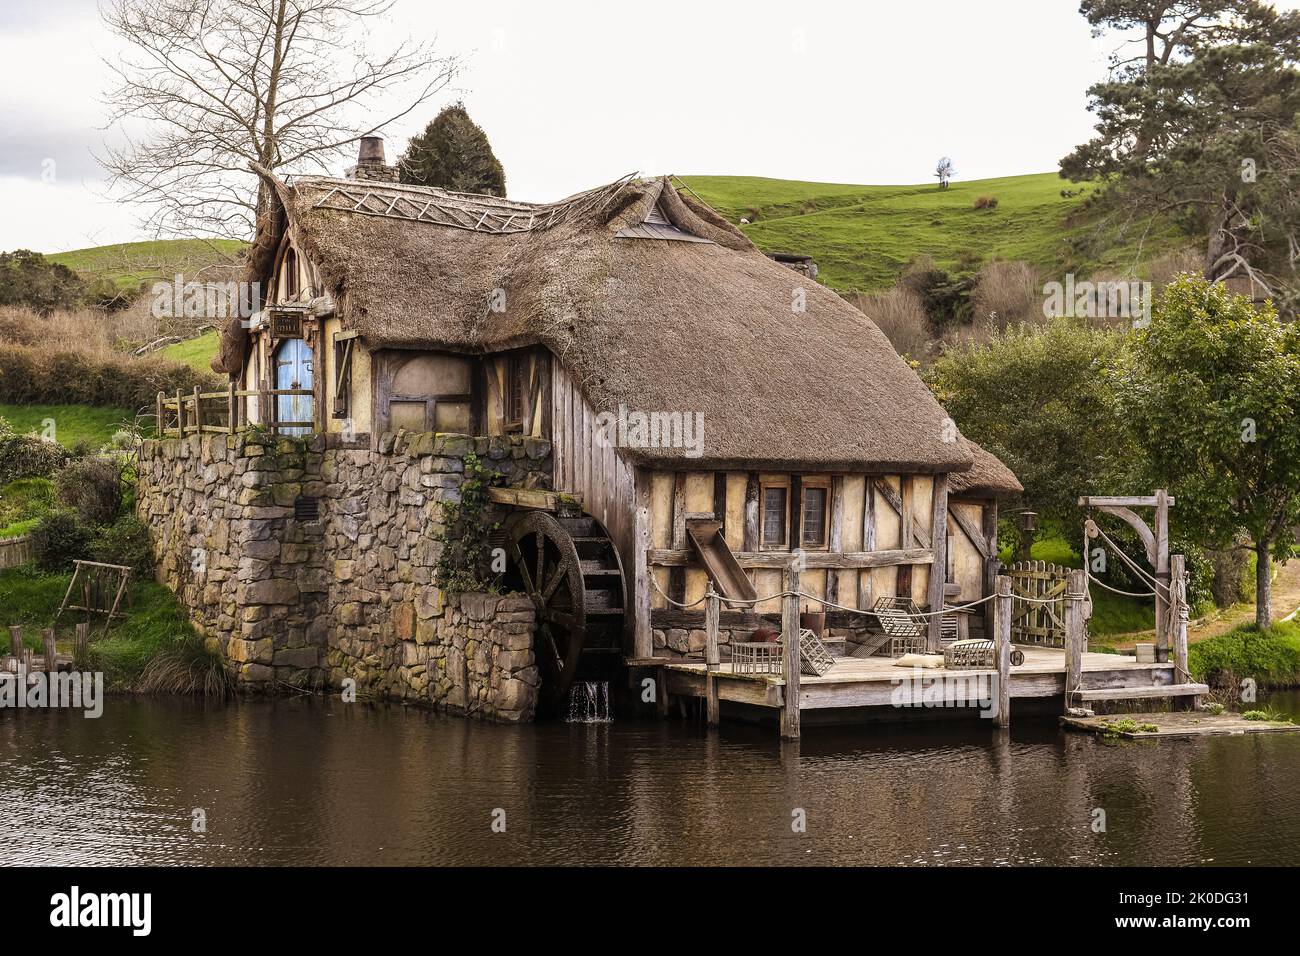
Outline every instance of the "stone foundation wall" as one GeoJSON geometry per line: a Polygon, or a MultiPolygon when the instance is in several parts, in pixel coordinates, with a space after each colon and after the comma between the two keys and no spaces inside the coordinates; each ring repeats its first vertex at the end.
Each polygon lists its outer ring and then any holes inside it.
{"type": "Polygon", "coordinates": [[[175,590],[197,627],[223,653],[238,680],[251,689],[272,689],[278,685],[341,687],[350,677],[361,694],[449,708],[512,721],[532,717],[538,679],[531,648],[532,608],[526,599],[488,595],[446,595],[432,583],[440,550],[441,502],[458,499],[467,455],[476,454],[512,487],[550,487],[551,451],[548,441],[514,436],[384,435],[377,449],[326,448],[324,437],[272,439],[252,433],[146,441],[141,452],[136,509],[152,531],[160,581],[175,590]]]}

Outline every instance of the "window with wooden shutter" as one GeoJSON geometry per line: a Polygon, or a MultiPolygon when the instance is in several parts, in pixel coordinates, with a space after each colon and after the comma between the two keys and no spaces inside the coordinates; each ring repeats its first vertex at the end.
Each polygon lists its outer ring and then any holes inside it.
{"type": "Polygon", "coordinates": [[[333,340],[333,392],[334,396],[333,407],[333,418],[348,418],[351,412],[352,357],[356,339],[354,333],[335,333],[333,340]]]}

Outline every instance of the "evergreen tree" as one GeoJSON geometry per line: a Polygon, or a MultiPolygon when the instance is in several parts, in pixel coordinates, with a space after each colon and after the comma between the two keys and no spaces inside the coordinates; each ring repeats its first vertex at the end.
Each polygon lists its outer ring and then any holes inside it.
{"type": "Polygon", "coordinates": [[[505,197],[505,174],[483,130],[473,122],[463,104],[459,102],[443,109],[428,125],[422,133],[412,138],[400,161],[401,183],[439,187],[453,191],[485,194],[505,197]]]}

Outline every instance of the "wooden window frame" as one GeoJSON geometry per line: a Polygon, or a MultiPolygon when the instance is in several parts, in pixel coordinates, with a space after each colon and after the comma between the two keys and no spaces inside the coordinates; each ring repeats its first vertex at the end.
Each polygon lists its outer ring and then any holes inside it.
{"type": "Polygon", "coordinates": [[[783,551],[790,550],[791,525],[790,520],[790,505],[792,493],[792,484],[789,476],[769,476],[760,478],[759,499],[760,508],[759,515],[759,551],[783,551]],[[769,489],[781,489],[785,494],[785,513],[782,524],[782,540],[776,543],[769,541],[766,533],[767,493],[769,489]]]}
{"type": "Polygon", "coordinates": [[[828,551],[830,538],[831,487],[832,483],[830,476],[818,476],[812,477],[802,476],[800,482],[799,506],[800,524],[800,539],[797,547],[810,551],[828,551]],[[821,541],[817,544],[805,544],[805,520],[804,497],[808,489],[822,490],[824,494],[822,518],[821,541]]]}
{"type": "Polygon", "coordinates": [[[357,336],[357,332],[336,332],[333,336],[332,358],[334,363],[332,375],[334,394],[332,415],[337,419],[346,419],[350,416],[352,400],[352,364],[357,336]]]}
{"type": "Polygon", "coordinates": [[[400,350],[399,355],[390,352],[381,356],[379,374],[375,380],[375,413],[378,419],[377,432],[392,431],[391,406],[393,402],[423,403],[425,407],[424,431],[433,431],[436,418],[436,407],[439,402],[468,404],[470,416],[470,434],[476,434],[480,427],[474,389],[482,387],[479,378],[480,363],[469,356],[435,350],[400,350]],[[405,363],[424,355],[446,355],[470,360],[471,391],[467,393],[407,394],[393,391],[392,384],[405,363]]]}
{"type": "Polygon", "coordinates": [[[527,373],[530,356],[526,353],[508,353],[505,357],[502,384],[503,393],[502,397],[503,429],[507,433],[522,433],[526,431],[524,417],[528,404],[529,383],[527,373]],[[514,407],[516,394],[516,385],[518,389],[518,408],[514,407]]]}

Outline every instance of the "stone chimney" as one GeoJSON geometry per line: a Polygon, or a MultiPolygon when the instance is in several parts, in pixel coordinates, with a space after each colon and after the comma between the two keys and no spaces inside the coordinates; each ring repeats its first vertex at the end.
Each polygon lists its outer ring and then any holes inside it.
{"type": "Polygon", "coordinates": [[[383,137],[375,135],[361,137],[356,165],[346,171],[346,178],[357,180],[397,183],[400,178],[398,167],[386,165],[383,137]]]}

